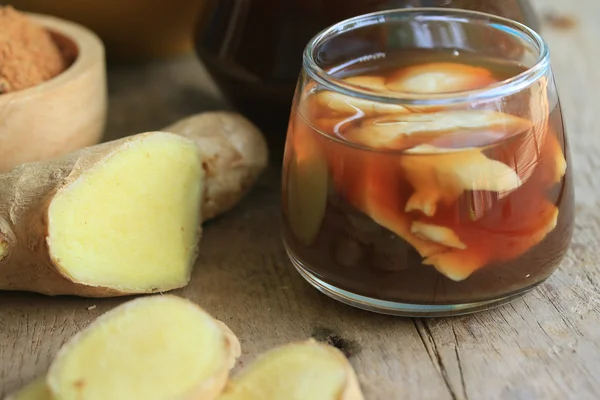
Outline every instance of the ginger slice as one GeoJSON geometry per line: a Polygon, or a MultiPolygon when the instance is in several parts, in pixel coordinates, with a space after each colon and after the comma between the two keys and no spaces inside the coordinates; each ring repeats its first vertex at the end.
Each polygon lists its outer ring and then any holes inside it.
{"type": "Polygon", "coordinates": [[[385,84],[385,78],[381,76],[373,76],[362,75],[356,76],[347,77],[342,80],[353,85],[372,90],[378,92],[389,92],[389,90],[385,84]]]}
{"type": "MultiPolygon", "coordinates": [[[[443,111],[428,113],[411,113],[380,117],[364,120],[361,125],[344,132],[344,136],[350,141],[378,149],[393,149],[402,150],[431,141],[449,134],[457,136],[471,136],[492,135],[495,140],[511,136],[525,131],[531,127],[530,121],[501,112],[488,110],[443,111]]],[[[469,140],[464,138],[460,142],[469,140]]]]}
{"type": "Polygon", "coordinates": [[[369,117],[392,114],[409,113],[408,109],[400,105],[376,102],[356,97],[352,97],[339,93],[326,90],[317,93],[317,105],[328,108],[333,111],[344,114],[355,115],[363,115],[369,117]]]}
{"type": "Polygon", "coordinates": [[[546,134],[546,138],[539,160],[537,167],[542,170],[542,180],[544,184],[551,185],[561,182],[562,179],[566,173],[567,168],[567,164],[564,152],[556,132],[551,130],[546,134]]]}
{"type": "Polygon", "coordinates": [[[234,334],[221,322],[216,320],[197,305],[185,299],[171,295],[156,296],[135,299],[123,304],[102,315],[62,347],[49,369],[46,382],[53,398],[64,400],[113,400],[216,399],[225,385],[230,371],[240,353],[240,345],[234,334]]]}
{"type": "Polygon", "coordinates": [[[399,171],[395,158],[373,153],[363,153],[360,157],[356,154],[345,157],[350,169],[342,174],[343,168],[338,164],[334,169],[334,179],[336,180],[338,189],[353,206],[371,218],[374,222],[402,238],[417,250],[423,258],[447,249],[447,247],[420,237],[411,231],[412,219],[410,215],[404,212],[403,208],[406,201],[405,190],[399,187],[400,178],[399,171]]]}
{"type": "MultiPolygon", "coordinates": [[[[475,193],[470,196],[474,201],[478,200],[482,203],[477,207],[485,210],[475,218],[461,219],[458,224],[455,217],[443,217],[426,218],[423,222],[448,227],[465,245],[466,249],[453,249],[433,255],[425,260],[425,264],[432,265],[439,271],[451,279],[459,281],[467,278],[471,273],[493,262],[510,261],[520,256],[539,243],[556,227],[559,212],[556,206],[545,197],[548,189],[553,185],[561,181],[566,167],[562,148],[555,132],[551,131],[545,135],[545,143],[541,144],[541,153],[537,153],[536,163],[527,182],[506,197],[482,197],[475,193]]],[[[509,147],[507,157],[515,153],[509,147]]]]}
{"type": "Polygon", "coordinates": [[[421,145],[410,150],[410,155],[405,155],[399,161],[408,181],[414,189],[414,193],[408,200],[405,208],[406,212],[418,210],[430,217],[436,214],[438,203],[450,204],[457,199],[466,190],[481,190],[499,192],[507,192],[515,190],[521,186],[521,181],[519,177],[510,167],[498,161],[487,158],[479,149],[453,150],[441,149],[428,145],[421,145]]]}
{"type": "Polygon", "coordinates": [[[65,294],[98,297],[106,297],[169,290],[187,285],[196,258],[202,219],[200,207],[204,185],[202,162],[194,142],[175,134],[162,132],[150,132],[87,148],[59,159],[21,165],[9,173],[0,175],[0,242],[4,242],[0,264],[0,289],[32,291],[49,295],[65,294]]]}
{"type": "Polygon", "coordinates": [[[317,138],[318,133],[314,132],[301,121],[297,121],[291,133],[292,146],[290,150],[290,159],[287,172],[286,191],[287,218],[290,228],[296,239],[307,245],[312,244],[320,229],[326,209],[328,190],[329,171],[326,157],[317,138]]]}
{"type": "Polygon", "coordinates": [[[45,377],[41,377],[34,380],[27,385],[11,395],[10,394],[5,400],[53,400],[45,382],[45,377]]]}
{"type": "Polygon", "coordinates": [[[403,68],[387,77],[386,84],[387,89],[397,92],[412,93],[423,93],[427,94],[456,92],[477,89],[493,84],[497,81],[489,70],[481,67],[477,67],[459,63],[445,62],[435,62],[433,63],[421,64],[403,68]]]}
{"type": "Polygon", "coordinates": [[[567,168],[567,164],[564,152],[557,138],[556,134],[551,134],[547,136],[549,151],[552,160],[549,176],[549,181],[552,183],[559,183],[562,179],[566,172],[567,168]]]}
{"type": "Polygon", "coordinates": [[[517,229],[512,229],[508,227],[506,231],[499,229],[493,230],[487,229],[483,230],[479,227],[461,226],[454,228],[459,235],[467,238],[467,249],[455,249],[432,255],[424,260],[424,264],[434,266],[438,271],[454,281],[460,281],[466,279],[475,271],[493,261],[508,261],[520,256],[532,247],[540,242],[556,227],[558,216],[558,210],[554,205],[543,199],[539,199],[536,210],[530,209],[530,214],[522,217],[517,229]]]}
{"type": "Polygon", "coordinates": [[[522,182],[527,182],[541,162],[542,154],[547,154],[544,148],[547,141],[553,139],[548,137],[553,134],[549,121],[550,108],[548,102],[547,80],[543,78],[526,90],[515,95],[507,102],[507,106],[521,113],[528,114],[527,118],[531,121],[531,129],[507,142],[494,147],[489,150],[493,158],[504,162],[517,172],[522,182]]]}
{"type": "Polygon", "coordinates": [[[426,223],[418,221],[414,221],[411,226],[411,232],[424,239],[430,240],[445,246],[460,249],[466,249],[467,246],[463,243],[453,230],[447,227],[426,223]]]}
{"type": "Polygon", "coordinates": [[[354,370],[344,355],[337,348],[311,340],[289,344],[272,349],[264,353],[238,375],[233,378],[219,398],[219,400],[337,400],[362,400],[363,398],[354,370]]]}

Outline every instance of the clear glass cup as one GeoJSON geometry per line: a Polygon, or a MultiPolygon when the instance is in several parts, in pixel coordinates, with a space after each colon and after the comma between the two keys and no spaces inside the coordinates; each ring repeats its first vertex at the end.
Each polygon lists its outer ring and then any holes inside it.
{"type": "Polygon", "coordinates": [[[302,276],[316,288],[339,301],[368,310],[396,315],[431,316],[461,314],[485,309],[514,299],[547,279],[560,263],[570,243],[574,224],[574,199],[568,145],[546,43],[538,34],[521,23],[488,14],[464,10],[423,8],[385,11],[355,17],[331,26],[314,37],[306,47],[290,117],[283,164],[282,193],[283,240],[290,259],[302,276]]]}

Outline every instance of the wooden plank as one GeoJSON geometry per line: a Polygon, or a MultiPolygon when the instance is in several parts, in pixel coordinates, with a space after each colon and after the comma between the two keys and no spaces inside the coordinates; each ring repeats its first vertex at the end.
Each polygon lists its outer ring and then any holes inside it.
{"type": "MultiPolygon", "coordinates": [[[[279,233],[279,166],[276,161],[245,201],[232,212],[206,225],[197,267],[189,287],[173,292],[190,298],[227,323],[241,339],[243,354],[239,364],[244,364],[269,347],[310,336],[329,337],[349,352],[367,399],[572,399],[600,398],[600,239],[600,180],[595,176],[600,164],[600,125],[595,122],[599,110],[600,72],[595,64],[600,60],[598,17],[600,5],[596,0],[579,0],[575,9],[568,0],[536,0],[535,5],[541,15],[549,11],[575,16],[576,26],[566,29],[544,24],[544,34],[550,45],[570,138],[577,193],[577,222],[573,245],[560,270],[536,290],[513,303],[491,311],[463,317],[420,320],[382,316],[350,308],[329,299],[307,285],[291,267],[283,251],[279,233]]],[[[42,373],[63,342],[99,315],[127,299],[107,299],[49,298],[30,294],[4,293],[0,295],[0,397],[42,373]]],[[[112,68],[110,75],[110,138],[159,128],[187,114],[224,106],[194,57],[173,62],[155,64],[144,69],[112,68]]]]}

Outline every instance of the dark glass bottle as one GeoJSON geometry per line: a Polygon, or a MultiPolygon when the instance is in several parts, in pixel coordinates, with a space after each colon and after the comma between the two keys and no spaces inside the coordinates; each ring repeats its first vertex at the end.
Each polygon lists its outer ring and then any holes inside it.
{"type": "Polygon", "coordinates": [[[537,21],[528,0],[203,0],[195,31],[195,44],[198,56],[230,104],[260,127],[272,143],[283,143],[296,82],[301,69],[302,53],[305,46],[314,35],[324,28],[341,20],[362,14],[388,9],[415,7],[441,7],[458,8],[486,12],[519,21],[537,30],[537,21]]]}

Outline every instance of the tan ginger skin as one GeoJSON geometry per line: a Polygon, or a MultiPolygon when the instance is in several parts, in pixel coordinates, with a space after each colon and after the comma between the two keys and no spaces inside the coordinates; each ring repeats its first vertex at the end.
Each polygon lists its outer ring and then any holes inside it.
{"type": "MultiPolygon", "coordinates": [[[[92,297],[109,297],[140,293],[162,292],[185,286],[189,280],[189,273],[197,255],[193,254],[189,272],[179,280],[150,287],[131,289],[122,289],[115,285],[108,287],[96,284],[93,280],[86,282],[76,282],[59,271],[60,260],[52,259],[47,241],[48,235],[48,208],[57,192],[75,180],[113,151],[128,141],[134,140],[138,135],[86,148],[61,158],[22,165],[0,176],[0,290],[24,290],[50,295],[74,295],[92,297]]],[[[167,128],[195,143],[204,171],[202,200],[199,205],[201,222],[213,218],[229,210],[241,200],[256,181],[268,163],[268,153],[266,143],[260,132],[246,118],[230,112],[208,112],[184,119],[167,128]]]]}

